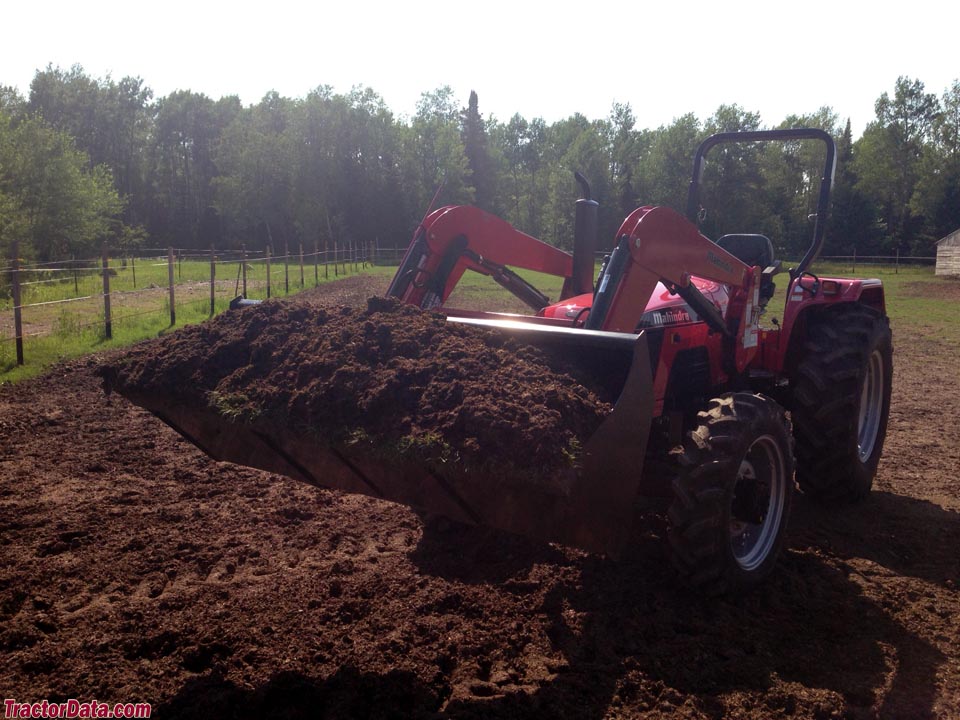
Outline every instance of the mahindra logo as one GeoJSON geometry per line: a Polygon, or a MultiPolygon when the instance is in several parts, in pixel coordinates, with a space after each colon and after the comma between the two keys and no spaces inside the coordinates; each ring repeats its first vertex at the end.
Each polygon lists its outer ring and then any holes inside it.
{"type": "Polygon", "coordinates": [[[727,261],[713,253],[713,251],[707,250],[707,261],[713,265],[729,273],[733,273],[734,269],[732,265],[727,261]]]}

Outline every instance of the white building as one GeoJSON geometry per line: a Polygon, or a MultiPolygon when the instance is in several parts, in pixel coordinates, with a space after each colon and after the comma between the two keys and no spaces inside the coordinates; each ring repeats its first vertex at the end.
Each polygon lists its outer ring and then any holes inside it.
{"type": "Polygon", "coordinates": [[[936,244],[937,251],[935,275],[960,275],[960,229],[958,229],[940,240],[936,244]]]}

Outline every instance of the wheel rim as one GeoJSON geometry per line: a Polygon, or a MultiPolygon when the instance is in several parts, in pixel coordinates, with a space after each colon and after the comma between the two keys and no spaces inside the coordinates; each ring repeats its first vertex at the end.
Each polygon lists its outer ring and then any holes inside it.
{"type": "Polygon", "coordinates": [[[731,547],[734,557],[741,568],[746,571],[756,570],[770,554],[776,543],[782,519],[787,489],[786,467],[782,450],[776,439],[769,435],[763,435],[753,442],[741,463],[731,508],[731,515],[729,528],[731,547]]]}
{"type": "Polygon", "coordinates": [[[874,350],[869,359],[861,391],[858,425],[858,452],[860,461],[865,463],[872,456],[878,436],[883,412],[884,368],[882,353],[878,350],[874,350]]]}

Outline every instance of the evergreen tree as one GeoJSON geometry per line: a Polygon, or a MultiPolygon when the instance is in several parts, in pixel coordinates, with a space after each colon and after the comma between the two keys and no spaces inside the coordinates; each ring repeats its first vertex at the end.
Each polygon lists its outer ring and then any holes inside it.
{"type": "Polygon", "coordinates": [[[875,104],[877,120],[867,128],[858,144],[855,164],[860,180],[860,188],[869,196],[873,197],[881,209],[886,232],[885,246],[910,251],[914,240],[922,240],[923,218],[912,214],[910,203],[918,177],[920,162],[939,111],[939,103],[935,95],[926,93],[922,82],[901,76],[897,81],[893,98],[884,92],[875,104]]]}
{"type": "Polygon", "coordinates": [[[485,122],[478,110],[478,97],[476,91],[471,91],[467,107],[461,112],[461,136],[471,175],[471,182],[475,191],[475,204],[482,209],[496,213],[494,184],[485,122]]]}
{"type": "Polygon", "coordinates": [[[616,208],[623,217],[637,207],[637,191],[634,186],[634,179],[637,174],[641,155],[648,136],[635,130],[636,120],[630,104],[614,103],[607,121],[609,132],[608,138],[610,162],[610,184],[616,191],[618,198],[616,208]]]}
{"type": "Polygon", "coordinates": [[[825,242],[824,254],[852,255],[855,251],[861,255],[877,254],[880,250],[879,245],[880,235],[876,213],[868,199],[858,186],[858,178],[855,167],[851,124],[848,117],[843,132],[837,140],[837,167],[832,195],[831,212],[825,242]]]}

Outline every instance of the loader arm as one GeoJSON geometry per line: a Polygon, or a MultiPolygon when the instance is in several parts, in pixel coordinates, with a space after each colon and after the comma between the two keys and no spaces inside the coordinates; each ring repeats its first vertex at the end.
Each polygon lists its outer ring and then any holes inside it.
{"type": "Polygon", "coordinates": [[[680,295],[709,326],[724,337],[723,369],[728,375],[744,371],[757,352],[759,327],[759,269],[749,266],[701,234],[691,222],[669,208],[645,206],[637,209],[627,217],[617,234],[619,240],[601,276],[586,325],[590,329],[618,332],[634,332],[659,281],[680,295]],[[693,276],[725,284],[731,287],[731,298],[725,315],[690,282],[693,276]]]}
{"type": "Polygon", "coordinates": [[[659,281],[681,294],[712,325],[719,321],[723,326],[714,328],[721,332],[729,330],[714,306],[697,291],[690,278],[696,276],[740,288],[746,288],[751,280],[750,267],[702,235],[693,224],[669,208],[645,206],[637,209],[627,217],[617,234],[619,241],[602,277],[587,326],[594,329],[625,332],[634,331],[650,297],[659,281]]]}
{"type": "Polygon", "coordinates": [[[537,311],[550,301],[508,268],[506,264],[570,279],[573,271],[573,259],[569,254],[516,229],[506,221],[472,206],[448,206],[432,212],[418,228],[387,294],[424,309],[431,309],[443,305],[467,269],[489,276],[537,311]]]}

